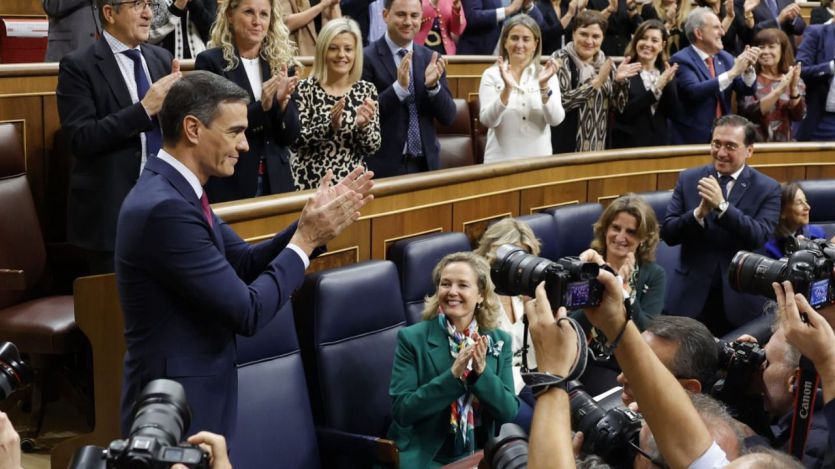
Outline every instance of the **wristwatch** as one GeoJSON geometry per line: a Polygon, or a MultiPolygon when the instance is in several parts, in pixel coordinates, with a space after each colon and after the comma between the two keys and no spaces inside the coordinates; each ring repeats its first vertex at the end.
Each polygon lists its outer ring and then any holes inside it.
{"type": "Polygon", "coordinates": [[[726,211],[729,205],[729,201],[725,200],[721,202],[720,202],[716,208],[715,210],[721,213],[726,211]]]}

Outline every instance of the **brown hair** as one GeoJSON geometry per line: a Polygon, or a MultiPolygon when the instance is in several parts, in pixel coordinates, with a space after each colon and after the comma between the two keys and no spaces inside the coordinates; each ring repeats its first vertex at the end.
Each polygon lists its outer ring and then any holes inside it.
{"type": "Polygon", "coordinates": [[[650,30],[657,30],[661,32],[662,44],[660,52],[656,58],[655,65],[662,72],[668,59],[667,50],[667,43],[669,39],[669,34],[661,21],[652,19],[643,22],[637,28],[625,50],[624,56],[630,58],[631,63],[638,63],[637,52],[637,42],[650,30]]]}
{"type": "Polygon", "coordinates": [[[787,226],[785,222],[784,214],[793,207],[794,201],[798,191],[803,191],[803,188],[800,183],[796,181],[781,184],[781,208],[779,221],[775,228],[775,237],[783,238],[794,234],[794,231],[787,226]]]}
{"type": "Polygon", "coordinates": [[[608,21],[599,11],[587,9],[579,13],[574,20],[574,30],[575,30],[597,24],[605,35],[608,25],[608,21]]]}
{"type": "Polygon", "coordinates": [[[450,254],[441,259],[432,272],[432,277],[436,290],[432,295],[425,298],[424,307],[421,318],[428,320],[436,318],[439,312],[438,288],[443,270],[450,264],[458,262],[468,264],[476,276],[478,289],[483,299],[482,303],[475,308],[475,318],[480,330],[492,330],[499,326],[499,300],[494,291],[494,285],[491,279],[489,266],[484,258],[472,252],[460,252],[450,254]]]}
{"type": "Polygon", "coordinates": [[[629,193],[613,201],[604,211],[594,226],[594,236],[590,247],[600,253],[605,260],[606,254],[606,232],[614,219],[620,212],[625,212],[636,218],[637,224],[637,237],[640,241],[635,253],[636,263],[641,264],[655,260],[655,251],[659,241],[659,227],[654,211],[642,197],[629,193]]]}
{"type": "MultiPolygon", "coordinates": [[[[783,31],[775,28],[768,28],[762,30],[755,35],[752,45],[757,47],[765,45],[775,44],[779,44],[781,52],[780,62],[777,65],[778,73],[783,74],[787,73],[790,67],[795,64],[794,52],[788,37],[783,31]]],[[[755,66],[757,73],[761,72],[759,60],[755,66]]]]}

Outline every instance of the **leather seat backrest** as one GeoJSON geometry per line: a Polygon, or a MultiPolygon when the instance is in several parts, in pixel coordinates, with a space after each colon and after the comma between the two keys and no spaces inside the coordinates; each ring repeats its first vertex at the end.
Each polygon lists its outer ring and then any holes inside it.
{"type": "Polygon", "coordinates": [[[557,233],[556,225],[553,215],[549,213],[536,213],[517,217],[517,220],[522,221],[528,224],[536,236],[539,240],[541,245],[540,256],[553,261],[556,260],[557,245],[556,241],[557,233]]]}
{"type": "Polygon", "coordinates": [[[25,159],[23,147],[17,126],[11,123],[0,124],[0,178],[21,174],[25,173],[25,159]]]}
{"type": "Polygon", "coordinates": [[[284,467],[315,469],[320,467],[319,451],[300,350],[294,324],[292,303],[287,303],[266,327],[253,336],[237,338],[238,363],[238,399],[237,424],[234,444],[230,445],[234,467],[284,467]]]}
{"type": "Polygon", "coordinates": [[[471,251],[471,246],[465,233],[455,232],[435,233],[395,241],[388,249],[387,258],[393,262],[399,274],[399,280],[408,324],[414,324],[421,321],[421,314],[424,303],[424,298],[434,292],[435,288],[432,281],[432,271],[439,261],[447,254],[463,251],[471,251]]]}
{"type": "Polygon", "coordinates": [[[446,126],[436,122],[437,135],[440,146],[440,168],[449,168],[472,165],[475,163],[473,152],[472,131],[469,107],[464,99],[454,99],[454,103],[456,108],[456,116],[451,125],[446,126]]]}
{"type": "Polygon", "coordinates": [[[642,197],[653,209],[655,213],[660,228],[666,214],[667,207],[672,199],[673,191],[653,191],[651,192],[644,192],[635,194],[642,197]]]}
{"type": "Polygon", "coordinates": [[[319,424],[334,430],[379,437],[385,435],[391,418],[391,400],[388,392],[398,331],[406,325],[396,268],[390,261],[368,261],[362,263],[315,273],[307,277],[297,307],[297,316],[309,381],[315,416],[319,424]]]}
{"type": "Polygon", "coordinates": [[[31,290],[43,280],[46,260],[46,253],[33,199],[26,175],[22,172],[15,175],[0,177],[0,269],[24,270],[25,290],[12,290],[0,289],[0,308],[19,303],[30,296],[31,290]]]}
{"type": "Polygon", "coordinates": [[[813,180],[803,181],[802,185],[808,201],[811,207],[810,216],[811,223],[835,223],[835,180],[830,179],[828,180],[813,180]]]}
{"type": "Polygon", "coordinates": [[[674,272],[678,265],[681,249],[681,245],[670,246],[665,241],[660,240],[656,249],[656,263],[663,268],[666,274],[666,291],[669,292],[674,272]]]}
{"type": "Polygon", "coordinates": [[[602,213],[602,206],[597,203],[585,203],[574,205],[569,205],[546,209],[545,212],[553,215],[556,227],[555,246],[554,254],[557,259],[567,256],[577,256],[590,247],[593,236],[593,225],[598,219],[602,213]]]}

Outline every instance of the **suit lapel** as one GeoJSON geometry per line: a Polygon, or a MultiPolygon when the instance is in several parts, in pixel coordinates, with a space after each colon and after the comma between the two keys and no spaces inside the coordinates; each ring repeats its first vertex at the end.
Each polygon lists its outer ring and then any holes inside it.
{"type": "Polygon", "coordinates": [[[145,45],[141,45],[141,50],[149,71],[151,78],[151,83],[155,82],[167,74],[165,66],[157,55],[150,51],[149,47],[145,45]]]}
{"type": "Polygon", "coordinates": [[[105,39],[101,38],[95,44],[95,55],[98,59],[97,68],[104,78],[104,81],[111,90],[120,108],[125,108],[131,106],[132,102],[129,91],[113,53],[105,39]]]}
{"type": "Polygon", "coordinates": [[[751,169],[746,165],[734,185],[728,198],[729,203],[737,207],[739,202],[747,190],[750,185],[751,169]]]}
{"type": "MultiPolygon", "coordinates": [[[[419,48],[417,44],[413,42],[413,56],[412,67],[415,90],[415,98],[425,96],[425,69],[431,57],[427,56],[424,50],[419,48]]],[[[420,107],[421,99],[416,99],[416,104],[419,109],[420,107]]]]}
{"type": "Polygon", "coordinates": [[[433,323],[430,328],[427,340],[428,346],[428,353],[431,361],[435,369],[435,374],[439,375],[451,367],[453,362],[449,346],[449,341],[446,333],[438,323],[437,317],[431,320],[433,323]]]}
{"type": "Polygon", "coordinates": [[[696,50],[691,46],[688,51],[692,62],[696,65],[696,69],[698,70],[701,75],[702,80],[710,80],[710,73],[704,60],[702,60],[696,50]]]}
{"type": "Polygon", "coordinates": [[[825,55],[826,61],[829,61],[835,59],[835,25],[830,24],[823,26],[822,30],[823,42],[825,51],[825,55]]]}
{"type": "Polygon", "coordinates": [[[394,57],[392,55],[384,36],[376,42],[377,53],[384,68],[388,74],[387,81],[393,83],[397,78],[397,74],[394,57]]]}

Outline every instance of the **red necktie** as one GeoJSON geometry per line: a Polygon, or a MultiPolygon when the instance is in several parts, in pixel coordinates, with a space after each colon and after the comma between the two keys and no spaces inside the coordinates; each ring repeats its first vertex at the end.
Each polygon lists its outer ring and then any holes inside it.
{"type": "MultiPolygon", "coordinates": [[[[716,71],[714,66],[714,62],[712,57],[705,58],[711,79],[716,78],[716,71]]],[[[715,113],[717,118],[722,117],[721,102],[721,98],[718,98],[715,113]]]]}
{"type": "Polygon", "coordinates": [[[210,227],[213,227],[213,218],[208,199],[206,192],[204,191],[201,197],[201,202],[203,213],[210,227]]]}

